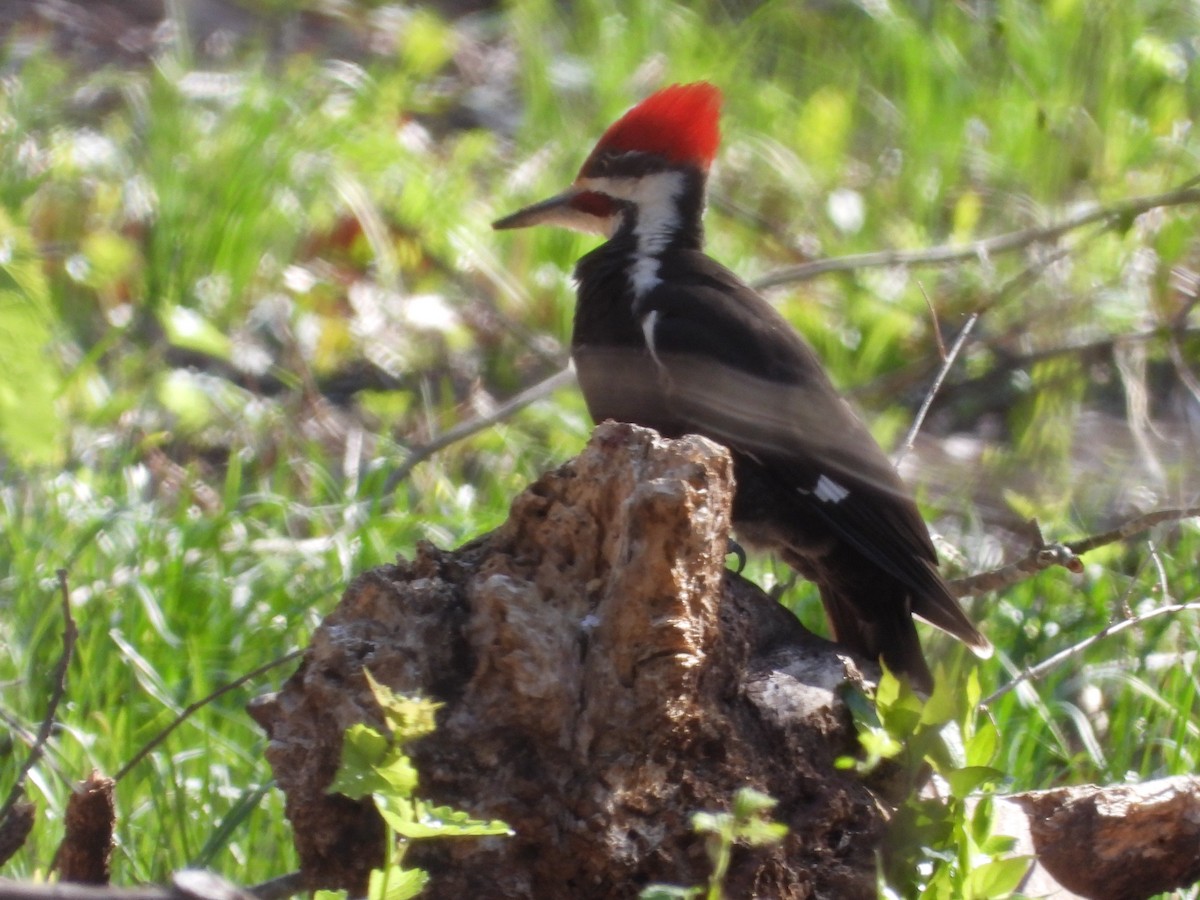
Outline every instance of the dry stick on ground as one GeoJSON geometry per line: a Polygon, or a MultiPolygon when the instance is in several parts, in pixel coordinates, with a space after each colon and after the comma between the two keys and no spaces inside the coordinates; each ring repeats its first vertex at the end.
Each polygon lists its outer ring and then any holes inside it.
{"type": "Polygon", "coordinates": [[[239,887],[208,871],[192,869],[186,869],[175,873],[170,886],[122,887],[83,885],[66,883],[42,884],[0,881],[0,900],[263,900],[253,892],[239,887]]]}
{"type": "Polygon", "coordinates": [[[178,727],[200,709],[227,693],[258,677],[267,671],[299,658],[302,654],[303,650],[295,650],[287,654],[269,662],[222,686],[205,697],[189,705],[178,714],[176,718],[146,744],[123,766],[113,778],[113,782],[119,782],[140,762],[178,727]]]}
{"type": "Polygon", "coordinates": [[[987,591],[1002,590],[1052,566],[1061,565],[1077,573],[1083,570],[1078,557],[1099,547],[1117,542],[1145,532],[1159,524],[1200,516],[1200,506],[1161,509],[1138,516],[1102,533],[1068,543],[1043,543],[1037,539],[1027,556],[994,570],[954,580],[949,585],[957,597],[971,596],[987,591]]]}
{"type": "Polygon", "coordinates": [[[0,824],[5,820],[16,803],[20,800],[28,773],[43,755],[56,719],[57,708],[65,693],[68,667],[73,654],[78,632],[70,607],[70,594],[67,570],[59,568],[57,575],[61,598],[64,621],[63,648],[53,673],[53,689],[46,712],[26,760],[22,766],[4,804],[0,809],[0,824]]]}
{"type": "Polygon", "coordinates": [[[894,250],[870,252],[820,260],[778,270],[757,280],[754,287],[762,289],[808,280],[825,273],[888,266],[916,266],[939,265],[978,259],[1018,250],[1040,243],[1051,243],[1072,231],[1096,222],[1104,222],[1109,227],[1113,222],[1131,218],[1157,208],[1200,203],[1200,191],[1193,180],[1178,188],[1161,194],[1131,198],[1106,206],[1100,206],[1067,218],[1054,225],[1028,228],[964,244],[945,245],[915,250],[894,250]]]}
{"type": "Polygon", "coordinates": [[[1107,626],[1099,632],[1053,655],[1035,666],[1026,669],[986,698],[981,702],[981,706],[988,706],[1022,683],[1040,678],[1067,659],[1082,652],[1099,641],[1140,625],[1153,618],[1185,612],[1200,612],[1200,602],[1193,601],[1185,603],[1158,607],[1140,615],[1118,621],[1107,626]]]}
{"type": "Polygon", "coordinates": [[[389,476],[382,495],[388,498],[418,464],[444,448],[499,423],[521,409],[547,396],[557,389],[570,383],[574,376],[569,365],[501,404],[489,414],[466,420],[445,431],[432,440],[411,450],[405,459],[389,476]]]}

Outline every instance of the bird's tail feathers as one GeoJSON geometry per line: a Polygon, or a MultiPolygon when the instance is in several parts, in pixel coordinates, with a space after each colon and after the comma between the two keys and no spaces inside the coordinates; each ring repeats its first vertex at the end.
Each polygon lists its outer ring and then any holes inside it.
{"type": "Polygon", "coordinates": [[[911,613],[929,624],[949,634],[966,644],[978,658],[985,659],[990,658],[994,651],[993,645],[974,625],[968,618],[947,584],[934,567],[930,563],[929,568],[930,579],[926,589],[915,593],[911,613]]]}

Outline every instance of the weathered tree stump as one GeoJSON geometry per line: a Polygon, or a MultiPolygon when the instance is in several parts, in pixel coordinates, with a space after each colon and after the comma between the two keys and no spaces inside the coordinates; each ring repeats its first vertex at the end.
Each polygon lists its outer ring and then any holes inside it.
{"type": "Polygon", "coordinates": [[[283,790],[308,886],[362,890],[368,870],[382,861],[383,826],[372,806],[325,793],[338,764],[343,730],[354,722],[378,723],[378,712],[361,673],[365,667],[384,685],[443,701],[436,733],[413,745],[424,798],[510,823],[514,837],[417,841],[405,858],[433,873],[430,897],[633,898],[647,882],[703,883],[710,867],[689,819],[695,811],[725,809],[737,788],[752,786],[780,800],[775,816],[791,830],[780,846],[737,850],[728,882],[729,897],[875,897],[875,849],[886,814],[867,787],[832,763],[856,748],[854,730],[836,691],[858,668],[836,647],[804,630],[794,617],[750,583],[725,569],[732,470],[725,450],[699,437],[665,440],[639,427],[605,423],[578,458],[540,478],[515,500],[507,523],[451,553],[422,543],[413,560],[371,570],[356,579],[316,633],[299,669],[278,693],[255,701],[251,710],[271,738],[267,754],[283,790]]]}

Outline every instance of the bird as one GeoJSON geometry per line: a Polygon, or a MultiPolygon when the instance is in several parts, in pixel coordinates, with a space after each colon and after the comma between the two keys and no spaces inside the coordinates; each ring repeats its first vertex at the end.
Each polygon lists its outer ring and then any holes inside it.
{"type": "Polygon", "coordinates": [[[599,235],[606,240],[578,261],[573,275],[578,289],[570,353],[589,413],[597,423],[609,419],[652,428],[668,439],[696,433],[725,446],[732,456],[735,485],[731,521],[738,540],[753,550],[774,553],[817,587],[836,643],[887,668],[928,694],[934,684],[913,620],[914,615],[961,640],[981,657],[991,654],[991,643],[973,626],[938,570],[937,552],[914,500],[879,444],[827,375],[815,351],[777,309],[738,276],[703,251],[707,177],[719,149],[722,94],[714,84],[703,81],[664,87],[635,105],[604,132],[566,191],[493,222],[495,230],[551,225],[599,235]]]}

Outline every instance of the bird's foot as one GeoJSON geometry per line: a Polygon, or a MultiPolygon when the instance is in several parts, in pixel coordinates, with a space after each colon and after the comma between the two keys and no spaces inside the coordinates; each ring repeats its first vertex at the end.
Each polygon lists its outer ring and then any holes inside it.
{"type": "Polygon", "coordinates": [[[786,579],[777,583],[768,591],[768,595],[777,602],[781,602],[784,595],[794,587],[798,580],[798,576],[793,570],[786,579]]]}

